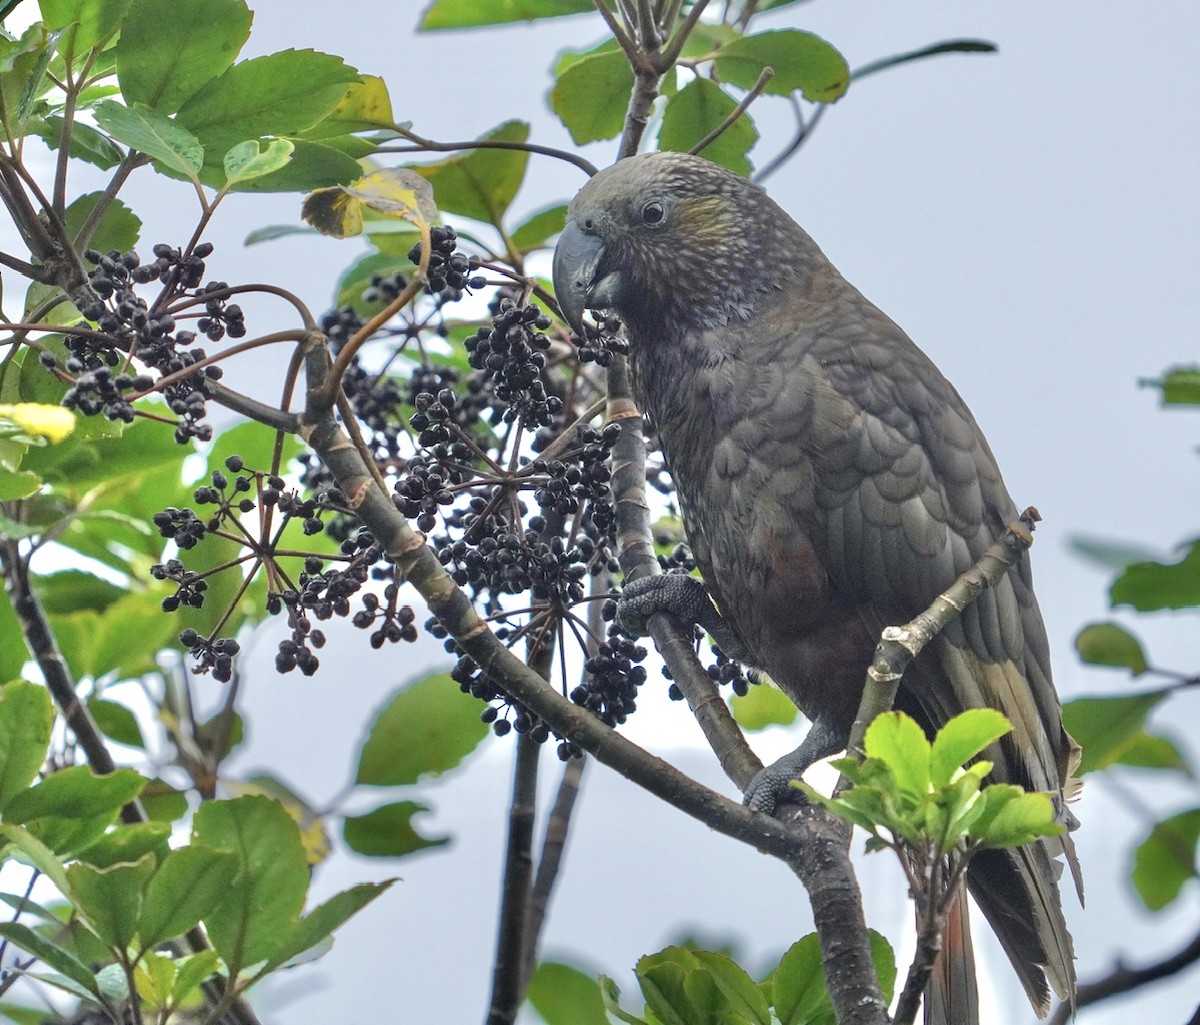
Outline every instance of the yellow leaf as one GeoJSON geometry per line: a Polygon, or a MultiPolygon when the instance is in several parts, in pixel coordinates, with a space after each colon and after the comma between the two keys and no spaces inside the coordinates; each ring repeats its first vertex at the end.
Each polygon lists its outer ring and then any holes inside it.
{"type": "Polygon", "coordinates": [[[425,178],[409,168],[389,168],[373,172],[344,188],[346,192],[360,200],[368,207],[382,214],[406,220],[419,225],[432,223],[438,217],[431,186],[425,178]]]}
{"type": "Polygon", "coordinates": [[[59,443],[67,438],[73,431],[76,425],[75,415],[69,410],[57,405],[37,403],[20,403],[8,405],[0,404],[0,417],[7,419],[16,425],[28,435],[44,438],[53,444],[59,443]]]}
{"type": "Polygon", "coordinates": [[[302,206],[302,218],[320,232],[338,238],[343,238],[362,234],[363,222],[360,202],[345,192],[339,185],[315,190],[307,196],[302,206]]]}

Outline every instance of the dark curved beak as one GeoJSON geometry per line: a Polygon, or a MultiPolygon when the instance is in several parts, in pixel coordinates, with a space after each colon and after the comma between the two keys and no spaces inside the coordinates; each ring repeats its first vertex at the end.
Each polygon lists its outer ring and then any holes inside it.
{"type": "Polygon", "coordinates": [[[597,276],[604,253],[603,240],[586,232],[573,220],[568,220],[555,249],[552,274],[555,293],[563,317],[580,337],[584,337],[582,316],[585,310],[592,307],[598,282],[597,276]]]}

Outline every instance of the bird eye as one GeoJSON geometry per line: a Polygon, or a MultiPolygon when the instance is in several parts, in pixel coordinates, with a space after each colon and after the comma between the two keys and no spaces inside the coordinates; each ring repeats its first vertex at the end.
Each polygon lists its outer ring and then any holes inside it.
{"type": "Polygon", "coordinates": [[[648,224],[654,225],[659,223],[663,220],[665,213],[662,204],[656,201],[652,201],[644,207],[642,213],[643,221],[648,224]]]}

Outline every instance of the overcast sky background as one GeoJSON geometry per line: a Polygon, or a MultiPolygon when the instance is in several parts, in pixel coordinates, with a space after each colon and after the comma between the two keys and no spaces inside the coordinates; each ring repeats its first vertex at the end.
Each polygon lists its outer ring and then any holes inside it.
{"type": "MultiPolygon", "coordinates": [[[[803,224],[845,275],[925,348],[965,397],[992,444],[1018,505],[1035,504],[1045,518],[1032,556],[1063,697],[1127,692],[1124,675],[1081,668],[1071,646],[1080,625],[1107,616],[1107,573],[1080,560],[1067,546],[1075,536],[1134,539],[1165,556],[1200,527],[1196,412],[1164,411],[1137,380],[1196,359],[1200,306],[1200,152],[1198,144],[1200,5],[1187,0],[966,3],[813,0],[760,20],[758,29],[793,26],[815,31],[839,47],[853,66],[945,39],[974,36],[998,43],[997,55],[942,57],[880,74],[849,90],[796,159],[767,183],[770,193],[803,224]]],[[[486,1008],[512,744],[492,741],[460,774],[417,790],[434,809],[423,826],[454,837],[451,848],[390,864],[340,854],[317,871],[315,895],[398,873],[403,881],[346,927],[326,960],[267,986],[262,1017],[269,1023],[482,1022],[486,1008]]],[[[635,958],[689,933],[735,943],[748,968],[764,968],[811,926],[804,893],[784,867],[717,837],[595,764],[590,768],[544,943],[544,954],[612,975],[629,994],[635,958]]],[[[599,42],[603,27],[595,15],[488,31],[416,35],[420,4],[260,0],[247,56],[296,46],[326,50],[389,82],[395,116],[436,140],[471,138],[514,116],[533,121],[533,141],[570,148],[545,101],[557,52],[599,42]]],[[[278,677],[270,666],[277,637],[259,636],[244,663],[249,740],[235,767],[272,769],[318,804],[337,794],[352,775],[355,747],[373,711],[398,683],[445,661],[437,646],[368,652],[355,632],[323,653],[317,678],[278,677]]],[[[1132,845],[1148,828],[1109,788],[1093,783],[1079,808],[1088,911],[1065,895],[1083,980],[1108,970],[1119,951],[1136,964],[1173,950],[1196,926],[1195,883],[1174,910],[1154,917],[1140,910],[1126,883],[1132,845]]],[[[258,225],[298,221],[299,199],[233,197],[213,227],[215,277],[284,282],[318,310],[328,308],[338,273],[359,254],[357,243],[296,237],[242,250],[244,234],[258,225]]],[[[669,704],[654,675],[627,734],[723,792],[730,792],[682,706],[669,704]]],[[[127,196],[146,222],[143,244],[186,237],[193,222],[187,189],[143,170],[127,196]]],[[[1083,1013],[1083,1023],[1186,1022],[1200,991],[1195,972],[1126,1001],[1083,1013]]],[[[1196,619],[1192,613],[1131,620],[1162,665],[1194,672],[1196,619]]],[[[877,855],[863,866],[870,922],[897,939],[908,917],[898,873],[877,855]]],[[[535,157],[511,220],[571,195],[583,182],[577,169],[535,157]]],[[[1033,1021],[1020,987],[988,937],[999,1022],[1033,1021]]],[[[784,101],[763,100],[753,108],[763,139],[751,156],[761,166],[783,145],[792,129],[784,101]]],[[[1163,812],[1195,805],[1195,788],[1129,772],[1121,779],[1163,812]]],[[[1171,699],[1160,728],[1186,741],[1197,719],[1195,694],[1171,699]]],[[[795,745],[798,732],[754,739],[765,758],[795,745]]],[[[593,163],[609,163],[613,144],[588,147],[593,163]]],[[[251,332],[275,330],[269,314],[250,316],[251,332]]],[[[546,796],[558,774],[547,750],[546,796]]]]}

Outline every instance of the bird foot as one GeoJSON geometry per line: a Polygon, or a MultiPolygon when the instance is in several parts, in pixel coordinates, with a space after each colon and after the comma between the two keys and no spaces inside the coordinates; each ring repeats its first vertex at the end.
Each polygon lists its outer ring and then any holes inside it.
{"type": "Polygon", "coordinates": [[[667,612],[688,625],[696,624],[706,630],[727,657],[745,663],[750,660],[750,653],[715,607],[703,583],[695,577],[680,573],[667,573],[643,577],[624,585],[617,607],[617,619],[623,629],[633,637],[647,636],[649,619],[656,613],[667,612]]]}

